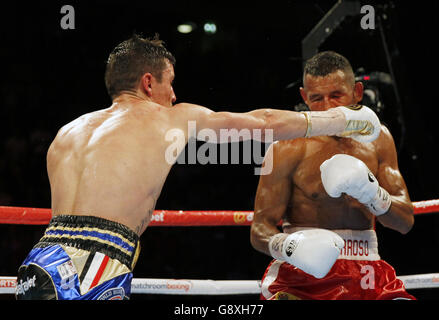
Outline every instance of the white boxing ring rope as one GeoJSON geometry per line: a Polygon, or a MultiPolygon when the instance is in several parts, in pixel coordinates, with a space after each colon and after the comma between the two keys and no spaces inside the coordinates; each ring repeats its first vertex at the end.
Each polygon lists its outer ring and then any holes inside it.
{"type": "MultiPolygon", "coordinates": [[[[134,278],[131,285],[131,294],[153,294],[176,295],[256,295],[261,293],[261,280],[213,280],[134,278]]],[[[253,217],[253,212],[249,211],[178,211],[156,210],[153,215],[153,219],[150,225],[160,226],[199,226],[208,225],[213,226],[250,225],[253,217]]],[[[47,224],[51,217],[50,209],[11,207],[0,206],[0,223],[15,224],[47,224]]],[[[421,274],[398,276],[408,290],[439,288],[439,273],[430,273],[428,274],[421,274]]],[[[439,200],[427,200],[413,203],[416,215],[421,214],[439,212],[439,200]]],[[[14,294],[16,286],[16,277],[8,276],[0,276],[0,294],[14,294]]]]}
{"type": "MultiPolygon", "coordinates": [[[[154,294],[177,295],[248,295],[261,293],[261,280],[206,280],[184,279],[165,279],[143,278],[134,278],[131,285],[131,294],[154,294]]],[[[404,283],[407,290],[416,289],[439,288],[439,273],[433,273],[431,274],[425,274],[402,276],[397,277],[404,283]]],[[[16,285],[16,277],[0,276],[0,294],[14,294],[16,285]]]]}

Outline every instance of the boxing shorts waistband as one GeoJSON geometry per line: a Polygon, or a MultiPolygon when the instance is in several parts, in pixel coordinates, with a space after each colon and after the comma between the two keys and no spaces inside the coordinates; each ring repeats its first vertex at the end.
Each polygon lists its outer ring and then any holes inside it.
{"type": "MultiPolygon", "coordinates": [[[[361,230],[339,229],[329,231],[337,233],[344,241],[344,247],[340,251],[338,259],[353,260],[359,260],[376,261],[381,259],[378,252],[378,239],[374,230],[361,230]]],[[[287,225],[283,225],[283,232],[288,233],[293,233],[301,230],[312,229],[318,229],[316,228],[298,227],[294,227],[287,225]]]]}
{"type": "Polygon", "coordinates": [[[35,247],[45,247],[51,245],[58,244],[76,248],[93,252],[100,252],[106,255],[110,258],[118,260],[132,270],[137,260],[140,250],[139,236],[127,227],[119,223],[101,218],[92,216],[59,215],[52,218],[43,236],[35,247]]]}

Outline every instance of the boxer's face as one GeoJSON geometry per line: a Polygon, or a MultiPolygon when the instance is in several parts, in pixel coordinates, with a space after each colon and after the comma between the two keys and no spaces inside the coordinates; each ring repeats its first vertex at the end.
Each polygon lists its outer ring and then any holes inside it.
{"type": "Polygon", "coordinates": [[[172,64],[166,59],[166,67],[162,73],[162,77],[161,81],[157,81],[159,80],[153,76],[152,76],[150,84],[151,92],[151,97],[152,101],[167,107],[172,107],[176,100],[176,96],[174,92],[172,84],[175,77],[174,69],[172,64]]]}
{"type": "Polygon", "coordinates": [[[352,77],[347,77],[343,71],[338,70],[324,77],[320,76],[314,76],[307,74],[304,80],[304,87],[299,90],[304,101],[312,111],[325,111],[331,108],[342,106],[346,106],[358,103],[362,100],[363,90],[363,86],[361,82],[358,82],[352,85],[352,77]]]}

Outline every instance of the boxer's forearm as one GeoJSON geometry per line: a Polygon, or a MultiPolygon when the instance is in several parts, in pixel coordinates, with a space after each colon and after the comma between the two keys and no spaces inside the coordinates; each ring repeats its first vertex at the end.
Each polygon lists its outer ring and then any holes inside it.
{"type": "Polygon", "coordinates": [[[273,109],[260,109],[246,113],[249,115],[263,120],[265,129],[269,129],[272,130],[273,138],[275,140],[285,140],[308,136],[331,135],[335,135],[341,133],[344,129],[346,125],[346,120],[342,113],[335,110],[324,111],[304,113],[273,109]]]}
{"type": "Polygon", "coordinates": [[[250,241],[254,249],[258,251],[266,254],[271,256],[269,248],[269,242],[271,237],[279,232],[276,226],[271,226],[261,223],[257,223],[253,222],[251,228],[250,237],[250,241]]]}
{"type": "Polygon", "coordinates": [[[405,234],[409,232],[413,226],[414,222],[413,210],[413,206],[411,202],[407,201],[405,197],[391,196],[392,203],[388,211],[384,214],[377,217],[377,219],[382,225],[386,227],[397,231],[403,234],[405,234]]]}
{"type": "Polygon", "coordinates": [[[307,129],[307,121],[304,114],[297,112],[272,109],[259,109],[244,113],[220,112],[210,113],[202,123],[197,128],[199,129],[208,128],[220,133],[221,130],[226,129],[249,130],[250,136],[241,135],[236,138],[240,141],[248,139],[252,139],[264,142],[271,142],[279,140],[287,140],[305,136],[307,129]]]}
{"type": "Polygon", "coordinates": [[[265,141],[268,139],[273,139],[273,141],[294,139],[305,136],[307,129],[307,121],[304,114],[297,112],[273,109],[258,109],[245,113],[245,115],[254,119],[255,126],[259,126],[262,120],[263,130],[261,140],[265,141]]]}

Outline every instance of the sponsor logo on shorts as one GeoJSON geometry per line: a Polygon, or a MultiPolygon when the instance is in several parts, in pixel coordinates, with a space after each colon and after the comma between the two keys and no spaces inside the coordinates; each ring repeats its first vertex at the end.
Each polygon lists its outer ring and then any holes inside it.
{"type": "Polygon", "coordinates": [[[107,290],[101,295],[96,299],[98,300],[123,300],[125,296],[125,292],[123,288],[122,287],[118,287],[116,288],[112,288],[107,290]]]}
{"type": "Polygon", "coordinates": [[[35,274],[32,278],[26,277],[26,281],[23,281],[21,278],[20,280],[16,287],[16,295],[22,294],[24,295],[27,291],[33,287],[35,287],[36,278],[35,274]]]}
{"type": "Polygon", "coordinates": [[[62,264],[57,266],[57,270],[62,280],[70,278],[76,274],[77,274],[76,268],[71,260],[68,260],[68,261],[62,264]]]}

